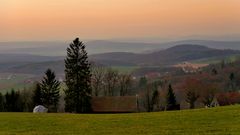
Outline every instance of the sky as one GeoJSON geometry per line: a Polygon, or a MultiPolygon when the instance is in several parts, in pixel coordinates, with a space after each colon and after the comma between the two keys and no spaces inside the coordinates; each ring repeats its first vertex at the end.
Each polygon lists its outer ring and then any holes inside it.
{"type": "Polygon", "coordinates": [[[61,40],[69,40],[78,37],[86,39],[133,39],[146,38],[173,39],[177,39],[185,37],[190,38],[201,37],[205,38],[224,37],[238,37],[240,34],[240,0],[0,0],[0,41],[22,41],[61,40]]]}

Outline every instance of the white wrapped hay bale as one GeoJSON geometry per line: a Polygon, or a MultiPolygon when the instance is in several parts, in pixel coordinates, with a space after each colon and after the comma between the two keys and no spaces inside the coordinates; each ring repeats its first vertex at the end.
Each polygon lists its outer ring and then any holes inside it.
{"type": "Polygon", "coordinates": [[[49,110],[45,107],[41,105],[39,105],[35,107],[34,106],[33,113],[47,113],[48,111],[49,110]]]}

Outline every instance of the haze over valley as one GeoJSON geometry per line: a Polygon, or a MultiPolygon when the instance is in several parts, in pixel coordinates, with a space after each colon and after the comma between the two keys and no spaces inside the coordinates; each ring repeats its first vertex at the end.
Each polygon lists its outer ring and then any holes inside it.
{"type": "MultiPolygon", "coordinates": [[[[200,45],[212,48],[219,49],[227,49],[240,50],[240,41],[223,41],[201,40],[183,40],[179,41],[163,42],[156,43],[146,42],[131,42],[121,41],[101,40],[93,40],[89,41],[85,41],[86,46],[90,55],[95,54],[105,53],[112,52],[123,52],[142,53],[146,53],[168,48],[171,47],[178,45],[185,44],[200,45]]],[[[0,53],[9,54],[30,54],[34,55],[51,56],[65,56],[67,45],[68,45],[70,41],[69,42],[65,41],[25,41],[27,42],[22,41],[20,42],[0,42],[0,53]]]]}

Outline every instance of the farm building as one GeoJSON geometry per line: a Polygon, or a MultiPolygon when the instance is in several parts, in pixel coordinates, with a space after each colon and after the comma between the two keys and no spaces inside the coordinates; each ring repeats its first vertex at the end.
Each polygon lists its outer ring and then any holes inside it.
{"type": "Polygon", "coordinates": [[[122,97],[118,96],[120,97],[93,97],[92,100],[92,109],[94,113],[129,113],[138,112],[139,109],[138,104],[138,97],[136,96],[126,96],[122,97]]]}

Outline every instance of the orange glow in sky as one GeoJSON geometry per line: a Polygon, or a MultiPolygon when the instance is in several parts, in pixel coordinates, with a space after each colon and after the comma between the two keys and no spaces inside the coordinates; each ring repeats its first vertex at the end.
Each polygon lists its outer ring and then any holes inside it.
{"type": "Polygon", "coordinates": [[[123,38],[146,37],[179,37],[195,35],[215,35],[236,34],[240,34],[240,0],[0,0],[0,41],[9,40],[62,40],[71,39],[77,36],[84,38],[96,39],[107,38],[123,38]]]}

